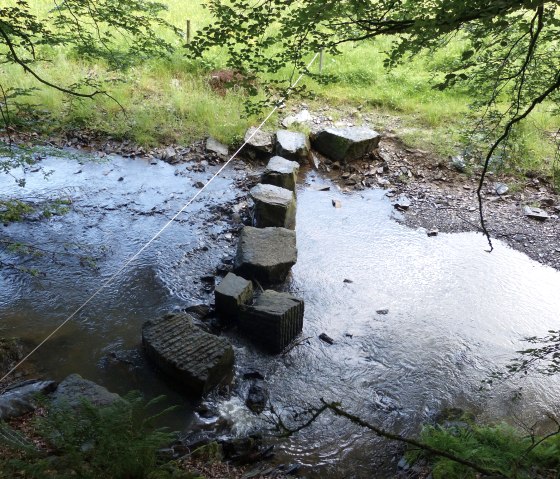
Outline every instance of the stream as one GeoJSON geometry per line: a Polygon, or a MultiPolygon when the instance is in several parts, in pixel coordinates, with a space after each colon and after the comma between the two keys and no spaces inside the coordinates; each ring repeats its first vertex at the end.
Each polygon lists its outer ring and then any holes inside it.
{"type": "MultiPolygon", "coordinates": [[[[297,236],[299,259],[283,289],[305,298],[304,338],[310,338],[284,356],[265,356],[231,331],[226,333],[235,346],[237,369],[262,371],[275,411],[289,415],[295,406],[317,405],[320,398],[342,402],[345,408],[367,420],[401,434],[412,435],[444,407],[460,407],[475,411],[488,420],[514,418],[527,424],[543,420],[545,411],[557,411],[560,385],[558,378],[533,376],[481,388],[481,381],[524,348],[522,337],[545,334],[550,329],[560,329],[560,273],[535,262],[495,239],[495,252],[487,254],[485,238],[475,233],[427,235],[425,230],[412,230],[395,221],[398,214],[381,189],[343,195],[330,181],[312,172],[302,174],[298,194],[297,236]],[[335,339],[332,346],[317,339],[322,332],[335,339]],[[332,199],[340,200],[342,208],[333,208],[332,199]]],[[[181,208],[219,167],[209,164],[200,171],[188,164],[172,166],[160,161],[113,157],[103,160],[77,153],[68,157],[46,157],[41,166],[55,171],[46,180],[40,172],[28,173],[26,188],[18,188],[10,176],[0,175],[0,195],[47,196],[57,192],[73,199],[70,213],[45,220],[0,226],[3,238],[97,255],[91,268],[72,257],[60,260],[47,255],[33,260],[40,273],[37,277],[4,269],[0,276],[0,336],[18,336],[37,344],[92,294],[181,208]]],[[[37,373],[59,381],[74,371],[121,394],[135,388],[149,397],[164,394],[172,404],[181,405],[167,420],[175,430],[186,430],[193,417],[193,403],[173,389],[145,362],[140,345],[141,323],[163,313],[213,301],[213,285],[203,278],[215,274],[217,266],[229,264],[236,250],[235,223],[231,216],[246,202],[242,185],[259,171],[236,161],[136,261],[34,356],[32,362],[37,373]]],[[[356,478],[389,477],[400,457],[396,449],[344,420],[326,414],[306,430],[286,440],[273,439],[279,462],[300,463],[309,478],[356,478]]],[[[240,435],[264,424],[244,406],[244,400],[236,394],[228,399],[215,399],[222,414],[232,419],[240,435]]]]}

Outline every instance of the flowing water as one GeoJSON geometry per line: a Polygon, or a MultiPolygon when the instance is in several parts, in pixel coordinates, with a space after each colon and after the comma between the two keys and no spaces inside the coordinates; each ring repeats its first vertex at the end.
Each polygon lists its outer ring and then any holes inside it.
{"type": "MultiPolygon", "coordinates": [[[[320,398],[341,401],[344,407],[370,421],[403,434],[411,434],[445,406],[473,408],[489,419],[513,418],[531,425],[557,406],[560,388],[558,379],[533,377],[481,389],[481,382],[491,370],[504,365],[523,345],[521,338],[560,328],[560,274],[497,242],[495,252],[488,254],[483,236],[472,233],[428,237],[425,231],[409,229],[395,221],[395,211],[381,190],[343,195],[328,181],[309,173],[298,191],[297,227],[299,259],[285,288],[304,298],[306,310],[303,337],[310,337],[284,357],[264,355],[231,332],[227,334],[235,344],[238,370],[256,369],[264,373],[271,400],[277,411],[288,416],[295,408],[318,404],[320,398]],[[317,339],[319,334],[326,333],[336,341],[331,346],[317,339]],[[333,208],[332,199],[341,200],[342,208],[333,208]],[[330,191],[318,191],[317,185],[332,187],[330,191]]],[[[196,190],[193,184],[211,177],[213,167],[201,174],[159,163],[113,158],[107,163],[82,159],[47,159],[43,164],[56,170],[46,182],[38,172],[28,179],[25,196],[65,187],[75,201],[72,213],[43,222],[3,227],[3,236],[46,244],[80,242],[110,248],[93,271],[69,260],[64,267],[39,258],[39,269],[47,275],[35,278],[7,271],[2,274],[0,292],[0,335],[21,336],[37,342],[83,301],[183,205],[196,190]]],[[[120,277],[36,356],[39,371],[58,380],[75,371],[120,393],[138,388],[149,396],[162,393],[183,406],[172,418],[175,429],[185,429],[191,418],[192,405],[162,381],[144,361],[139,345],[141,324],[147,319],[190,304],[211,301],[211,289],[199,280],[236,251],[229,217],[245,195],[236,186],[247,174],[240,166],[232,168],[120,277]]],[[[398,455],[378,439],[343,420],[326,414],[309,428],[287,440],[274,440],[280,461],[304,463],[309,477],[336,478],[388,477],[398,455]]],[[[247,411],[240,397],[219,402],[221,412],[232,417],[240,434],[258,425],[260,420],[247,411]]],[[[0,194],[13,194],[16,188],[9,178],[0,178],[0,194]]]]}

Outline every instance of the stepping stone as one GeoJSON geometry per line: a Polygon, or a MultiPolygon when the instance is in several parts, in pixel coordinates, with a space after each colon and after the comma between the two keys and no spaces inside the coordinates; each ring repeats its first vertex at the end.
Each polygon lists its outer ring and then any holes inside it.
{"type": "Polygon", "coordinates": [[[364,127],[349,127],[345,128],[328,128],[318,133],[312,140],[312,145],[315,150],[333,160],[346,162],[359,159],[377,148],[381,139],[381,135],[372,129],[364,127]]]}
{"type": "Polygon", "coordinates": [[[252,282],[247,280],[232,273],[228,273],[218,286],[215,289],[215,296],[216,312],[218,316],[227,319],[238,319],[239,315],[239,307],[251,301],[253,296],[253,287],[252,282]]]}
{"type": "Polygon", "coordinates": [[[276,134],[276,154],[287,159],[303,163],[307,162],[310,151],[310,143],[306,134],[284,130],[279,130],[276,134]]]}
{"type": "Polygon", "coordinates": [[[272,153],[274,145],[274,134],[266,131],[260,130],[258,132],[256,127],[252,127],[247,130],[243,141],[247,142],[247,146],[251,149],[263,153],[272,153]]]}
{"type": "Polygon", "coordinates": [[[304,304],[302,300],[288,294],[267,290],[256,299],[252,306],[245,305],[241,307],[239,330],[256,344],[273,353],[279,353],[284,349],[301,333],[303,326],[304,304]]]}
{"type": "Polygon", "coordinates": [[[297,178],[299,170],[299,164],[296,162],[287,160],[279,156],[274,156],[269,162],[263,175],[262,180],[263,183],[272,185],[287,189],[295,192],[296,188],[297,178]]]}
{"type": "Polygon", "coordinates": [[[273,227],[281,227],[291,229],[295,229],[296,207],[296,199],[293,191],[269,184],[259,184],[250,190],[250,195],[254,203],[254,214],[255,224],[258,228],[273,227]]]}
{"type": "Polygon", "coordinates": [[[297,262],[296,235],[294,231],[283,228],[262,228],[244,227],[240,236],[234,266],[234,273],[267,284],[276,284],[284,281],[293,265],[297,262]]]}
{"type": "Polygon", "coordinates": [[[233,377],[234,351],[228,340],[205,332],[194,324],[192,317],[187,314],[170,314],[161,318],[144,323],[142,330],[142,341],[148,357],[166,374],[177,381],[180,387],[186,390],[193,396],[200,396],[210,391],[220,384],[225,384],[233,377]]]}

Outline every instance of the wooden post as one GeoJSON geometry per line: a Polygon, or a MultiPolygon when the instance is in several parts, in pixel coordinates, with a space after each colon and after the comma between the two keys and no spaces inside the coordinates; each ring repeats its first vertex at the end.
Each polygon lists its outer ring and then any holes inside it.
{"type": "Polygon", "coordinates": [[[186,40],[187,44],[190,44],[191,38],[191,21],[189,18],[186,23],[186,40]]]}
{"type": "Polygon", "coordinates": [[[322,49],[320,50],[319,67],[319,73],[322,73],[323,69],[324,54],[324,50],[322,49]]]}

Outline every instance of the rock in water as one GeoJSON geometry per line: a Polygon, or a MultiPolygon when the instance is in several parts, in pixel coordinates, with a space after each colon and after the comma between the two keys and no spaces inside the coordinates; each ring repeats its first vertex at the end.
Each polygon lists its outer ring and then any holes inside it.
{"type": "Polygon", "coordinates": [[[286,347],[299,335],[303,327],[304,301],[288,294],[267,290],[256,299],[254,304],[250,306],[246,305],[241,307],[239,330],[258,345],[273,353],[279,353],[286,347]]]}
{"type": "Polygon", "coordinates": [[[33,411],[37,408],[37,396],[40,394],[46,394],[55,390],[57,385],[54,381],[26,381],[11,387],[7,391],[0,395],[0,420],[5,420],[18,417],[33,411]]]}
{"type": "Polygon", "coordinates": [[[107,406],[122,398],[117,394],[110,392],[104,387],[92,381],[83,378],[77,374],[71,374],[61,382],[53,395],[52,403],[56,406],[69,406],[73,408],[80,407],[84,399],[96,406],[107,406]]]}
{"type": "Polygon", "coordinates": [[[24,343],[19,338],[0,338],[0,374],[3,375],[7,373],[17,363],[23,358],[25,351],[24,343]]]}
{"type": "Polygon", "coordinates": [[[284,130],[279,130],[276,134],[277,139],[276,144],[276,154],[287,159],[299,162],[300,163],[305,163],[309,157],[310,151],[310,142],[306,134],[284,130]]]}
{"type": "Polygon", "coordinates": [[[187,314],[170,314],[161,318],[144,323],[142,330],[142,340],[148,357],[165,373],[178,382],[180,386],[194,396],[199,396],[208,392],[220,384],[228,382],[232,376],[234,361],[234,351],[228,340],[205,332],[194,324],[192,317],[187,314]]]}
{"type": "Polygon", "coordinates": [[[255,226],[260,228],[269,227],[281,227],[291,229],[295,229],[296,207],[296,199],[293,191],[269,184],[259,184],[250,190],[250,195],[254,203],[254,212],[255,226]]]}
{"type": "Polygon", "coordinates": [[[347,162],[361,158],[377,148],[381,139],[381,135],[375,131],[365,127],[349,127],[347,128],[328,128],[319,132],[312,140],[312,145],[315,150],[329,158],[334,160],[347,162]]]}
{"type": "Polygon", "coordinates": [[[266,284],[276,284],[284,281],[293,265],[297,262],[296,235],[294,231],[283,228],[265,228],[261,229],[250,227],[244,227],[240,236],[234,266],[234,272],[244,277],[257,280],[266,284]]]}
{"type": "Polygon", "coordinates": [[[257,127],[252,127],[247,130],[245,135],[244,140],[249,148],[256,150],[262,153],[272,153],[273,148],[274,144],[274,136],[272,133],[260,130],[257,131],[257,127]]]}
{"type": "Polygon", "coordinates": [[[296,162],[288,160],[279,156],[274,156],[269,162],[263,175],[262,182],[266,184],[269,184],[290,190],[295,192],[298,173],[299,171],[299,164],[296,162]]]}
{"type": "Polygon", "coordinates": [[[215,289],[215,295],[216,313],[221,317],[227,319],[238,319],[240,306],[247,303],[252,300],[253,294],[253,287],[252,282],[247,280],[232,273],[228,273],[219,285],[215,289]]]}

